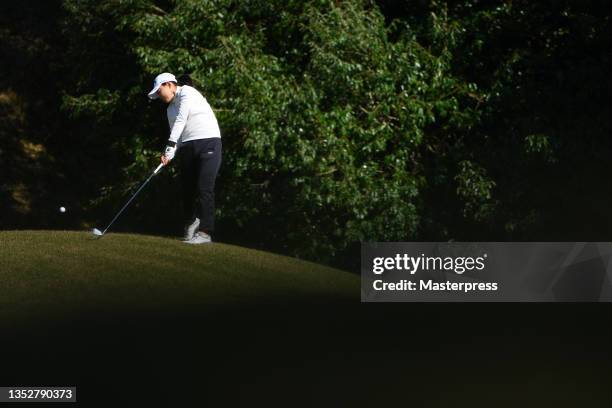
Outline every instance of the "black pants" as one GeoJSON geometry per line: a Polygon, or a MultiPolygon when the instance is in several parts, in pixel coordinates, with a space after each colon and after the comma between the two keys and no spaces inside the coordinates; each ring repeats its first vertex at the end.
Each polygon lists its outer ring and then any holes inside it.
{"type": "Polygon", "coordinates": [[[211,234],[214,230],[214,214],[215,210],[214,199],[214,189],[216,177],[219,170],[222,158],[222,144],[220,138],[209,138],[190,141],[182,143],[178,151],[178,155],[180,167],[182,184],[184,218],[185,224],[191,224],[197,216],[200,220],[199,230],[211,234]]]}

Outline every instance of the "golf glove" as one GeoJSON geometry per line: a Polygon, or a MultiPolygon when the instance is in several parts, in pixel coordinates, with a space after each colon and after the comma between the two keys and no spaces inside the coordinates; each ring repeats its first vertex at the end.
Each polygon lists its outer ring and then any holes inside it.
{"type": "Polygon", "coordinates": [[[164,156],[169,160],[171,160],[174,158],[176,150],[176,146],[177,145],[173,146],[167,145],[164,152],[164,156]]]}

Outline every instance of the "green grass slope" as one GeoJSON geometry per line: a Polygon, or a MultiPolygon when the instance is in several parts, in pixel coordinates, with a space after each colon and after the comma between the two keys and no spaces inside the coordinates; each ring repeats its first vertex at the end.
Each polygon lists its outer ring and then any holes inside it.
{"type": "Polygon", "coordinates": [[[100,310],[113,310],[118,306],[122,310],[165,309],[169,304],[186,305],[211,304],[222,305],[275,302],[279,301],[331,299],[359,300],[359,279],[355,275],[328,267],[287,257],[220,243],[209,245],[186,245],[176,239],[139,235],[110,233],[98,240],[88,232],[48,231],[0,231],[0,318],[78,313],[89,308],[100,310]]]}

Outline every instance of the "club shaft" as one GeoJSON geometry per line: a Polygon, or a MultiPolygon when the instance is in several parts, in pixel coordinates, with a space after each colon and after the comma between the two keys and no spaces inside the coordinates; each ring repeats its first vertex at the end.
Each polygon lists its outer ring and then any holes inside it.
{"type": "Polygon", "coordinates": [[[125,210],[138,194],[148,183],[151,179],[156,173],[157,172],[153,172],[147,179],[131,197],[115,216],[106,228],[102,233],[103,236],[106,232],[112,225],[122,213],[125,210]]]}

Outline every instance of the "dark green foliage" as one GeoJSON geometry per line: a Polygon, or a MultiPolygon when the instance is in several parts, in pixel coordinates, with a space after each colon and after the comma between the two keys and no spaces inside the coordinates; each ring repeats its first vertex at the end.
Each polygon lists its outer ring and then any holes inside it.
{"type": "MultiPolygon", "coordinates": [[[[609,195],[599,180],[610,168],[609,116],[611,27],[607,10],[598,2],[457,1],[448,2],[225,0],[193,1],[88,1],[66,0],[55,11],[54,23],[41,32],[12,25],[0,36],[3,48],[18,54],[17,63],[38,52],[50,63],[37,69],[52,87],[36,92],[34,85],[20,87],[15,97],[55,102],[57,109],[40,127],[47,136],[39,140],[52,158],[61,155],[56,172],[75,181],[73,194],[86,211],[75,221],[90,222],[109,214],[153,166],[168,134],[164,107],[145,98],[154,76],[160,72],[189,73],[215,110],[221,126],[225,153],[217,191],[219,238],[319,260],[344,262],[342,255],[360,241],[476,239],[592,239],[604,237],[605,229],[568,221],[578,212],[591,214],[591,224],[606,218],[609,195]]],[[[172,168],[159,178],[119,228],[171,233],[178,225],[180,205],[176,198],[181,176],[172,168]]],[[[15,112],[0,130],[11,136],[6,149],[19,150],[16,140],[24,135],[15,112]]]]}
{"type": "MultiPolygon", "coordinates": [[[[82,14],[103,14],[106,25],[114,18],[116,36],[127,39],[121,44],[134,56],[141,72],[121,99],[114,89],[101,90],[79,97],[65,97],[65,108],[76,115],[90,114],[101,123],[114,113],[143,103],[130,95],[144,94],[143,82],[162,71],[189,72],[217,110],[224,138],[225,154],[219,198],[219,217],[247,230],[242,234],[273,248],[282,242],[278,249],[313,258],[328,258],[354,241],[366,240],[397,240],[417,238],[421,189],[427,182],[420,160],[421,152],[431,144],[426,129],[439,133],[464,132],[478,116],[468,112],[473,87],[450,73],[448,48],[433,51],[420,45],[409,27],[403,26],[403,35],[391,42],[383,15],[369,2],[289,2],[194,2],[184,1],[163,10],[142,2],[124,2],[121,7],[129,7],[132,13],[116,11],[106,14],[105,2],[84,6],[82,2],[66,3],[71,13],[69,27],[84,19],[82,14]]],[[[442,37],[444,28],[433,25],[430,30],[442,37]]],[[[136,128],[130,138],[141,141],[136,128]]]]}

